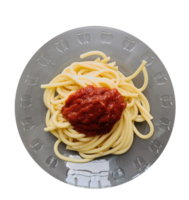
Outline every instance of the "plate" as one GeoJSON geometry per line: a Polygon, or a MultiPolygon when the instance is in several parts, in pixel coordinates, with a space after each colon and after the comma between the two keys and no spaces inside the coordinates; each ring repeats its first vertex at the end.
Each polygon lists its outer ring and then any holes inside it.
{"type": "MultiPolygon", "coordinates": [[[[139,176],[152,166],[152,165],[162,153],[170,137],[173,127],[175,115],[175,98],[172,83],[167,71],[163,64],[156,54],[145,44],[135,37],[125,32],[111,28],[105,27],[84,27],[71,30],[59,35],[48,42],[37,51],[31,59],[24,70],[19,82],[16,95],[15,107],[16,119],[18,130],[24,145],[31,156],[40,167],[57,179],[66,183],[81,187],[92,188],[102,188],[116,186],[127,182],[139,176]],[[149,83],[147,89],[143,92],[149,101],[151,108],[151,114],[154,118],[152,121],[155,128],[154,136],[146,140],[140,139],[135,135],[133,144],[130,150],[124,154],[120,155],[109,155],[90,162],[81,164],[66,162],[57,158],[52,149],[56,139],[50,132],[44,132],[45,122],[45,117],[47,109],[43,102],[43,91],[39,85],[48,83],[67,66],[73,62],[82,60],[78,57],[84,52],[96,50],[102,51],[107,55],[111,57],[111,61],[116,61],[120,71],[126,76],[132,74],[139,66],[142,60],[147,60],[147,69],[149,76],[149,83]]],[[[77,152],[70,151],[65,149],[65,145],[61,144],[59,149],[62,154],[71,157],[79,157],[77,152]]],[[[148,131],[148,125],[145,123],[137,124],[138,129],[145,135],[148,131]]],[[[134,80],[135,86],[140,87],[143,82],[143,76],[141,72],[134,80]]],[[[96,56],[91,56],[85,60],[94,60],[96,56]]]]}

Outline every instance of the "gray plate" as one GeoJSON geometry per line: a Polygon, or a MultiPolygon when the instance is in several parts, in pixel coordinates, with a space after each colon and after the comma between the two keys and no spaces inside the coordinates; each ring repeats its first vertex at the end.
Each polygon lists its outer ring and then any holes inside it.
{"type": "MultiPolygon", "coordinates": [[[[22,140],[27,150],[33,159],[47,172],[56,178],[66,183],[81,187],[92,188],[101,188],[115,186],[125,183],[139,176],[151,166],[157,159],[165,148],[171,134],[174,122],[175,114],[175,100],[173,88],[170,78],[163,64],[157,56],[150,48],[137,38],[125,32],[111,28],[103,27],[84,27],[72,30],[59,35],[48,42],[36,52],[27,65],[19,81],[16,97],[15,108],[17,125],[22,140]],[[143,140],[135,136],[133,145],[129,151],[121,155],[109,155],[85,164],[78,164],[63,161],[56,157],[53,150],[53,146],[56,139],[50,132],[44,133],[46,108],[43,102],[43,95],[44,91],[39,86],[47,83],[67,66],[75,61],[80,61],[80,54],[93,50],[99,50],[104,52],[111,57],[111,61],[116,61],[120,71],[121,71],[127,76],[133,73],[139,66],[142,60],[147,60],[147,69],[149,76],[149,84],[144,93],[150,102],[151,109],[151,113],[154,118],[153,123],[155,127],[155,134],[149,139],[143,140]]],[[[65,145],[61,144],[59,149],[62,154],[72,157],[78,157],[78,153],[71,151],[65,149],[65,145]]],[[[148,126],[145,122],[141,124],[137,124],[138,128],[143,134],[147,134],[148,130],[148,126]]],[[[143,82],[143,77],[141,73],[134,81],[137,86],[141,86],[143,82]]],[[[85,60],[94,60],[95,57],[90,57],[85,60]]]]}

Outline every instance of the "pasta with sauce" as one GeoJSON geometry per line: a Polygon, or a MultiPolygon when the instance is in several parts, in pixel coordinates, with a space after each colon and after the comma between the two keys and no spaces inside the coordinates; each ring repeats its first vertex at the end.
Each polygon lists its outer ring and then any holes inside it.
{"type": "MultiPolygon", "coordinates": [[[[60,159],[71,162],[81,163],[88,162],[99,157],[111,154],[122,154],[128,151],[132,145],[134,137],[134,133],[139,137],[143,139],[148,139],[153,135],[154,127],[151,121],[152,117],[150,114],[150,106],[148,101],[142,92],[145,90],[148,84],[148,76],[146,68],[146,61],[143,61],[137,70],[131,76],[125,77],[118,69],[115,62],[108,63],[111,57],[107,57],[103,52],[97,51],[92,51],[81,55],[80,59],[93,55],[97,55],[102,57],[102,59],[99,57],[93,61],[76,62],[65,68],[62,73],[56,76],[49,84],[41,85],[41,88],[45,88],[44,97],[44,102],[47,108],[48,108],[46,116],[46,126],[45,131],[50,131],[57,139],[54,146],[54,152],[60,159]],[[92,129],[93,120],[89,126],[79,124],[81,121],[78,116],[73,119],[78,120],[78,126],[72,122],[70,124],[69,111],[66,116],[64,112],[66,108],[69,108],[68,103],[70,98],[79,93],[79,91],[85,91],[84,89],[89,87],[96,88],[108,88],[104,90],[109,92],[115,90],[120,94],[119,98],[124,100],[126,106],[122,106],[122,110],[118,105],[122,102],[124,104],[121,100],[115,105],[117,110],[121,112],[119,117],[112,121],[108,117],[103,117],[103,119],[98,121],[107,122],[108,118],[111,121],[109,129],[106,129],[107,133],[103,134],[93,134],[99,132],[100,133],[104,132],[98,130],[106,130],[100,125],[95,133],[92,129]],[[77,151],[82,158],[82,159],[71,158],[60,154],[58,147],[61,142],[65,143],[67,145],[66,149],[77,151]],[[149,133],[146,135],[141,134],[137,129],[134,122],[142,122],[146,121],[150,128],[149,133]],[[136,88],[132,81],[142,70],[144,77],[144,85],[140,88],[136,88]],[[76,130],[82,130],[82,132],[76,130]]],[[[82,119],[84,124],[86,122],[90,115],[86,115],[86,120],[82,119]]],[[[93,109],[94,112],[95,107],[93,109]]]]}

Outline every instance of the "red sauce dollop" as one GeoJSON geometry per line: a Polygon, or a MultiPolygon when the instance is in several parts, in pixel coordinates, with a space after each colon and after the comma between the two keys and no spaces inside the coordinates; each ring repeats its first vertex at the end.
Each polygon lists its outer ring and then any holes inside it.
{"type": "Polygon", "coordinates": [[[123,111],[126,107],[126,103],[122,95],[115,89],[110,89],[102,87],[95,87],[91,85],[84,88],[78,90],[73,94],[70,95],[67,100],[65,106],[63,106],[62,111],[63,116],[73,125],[76,131],[86,134],[87,136],[91,136],[108,133],[112,129],[114,125],[120,118],[123,111]]]}

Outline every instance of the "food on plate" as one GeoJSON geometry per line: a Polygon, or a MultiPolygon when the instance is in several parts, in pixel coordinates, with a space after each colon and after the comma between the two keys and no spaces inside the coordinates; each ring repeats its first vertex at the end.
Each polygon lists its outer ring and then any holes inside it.
{"type": "Polygon", "coordinates": [[[50,131],[57,139],[54,146],[54,151],[57,157],[66,161],[81,163],[88,162],[96,158],[111,154],[122,154],[128,151],[132,145],[134,137],[134,133],[139,137],[143,139],[148,139],[153,135],[154,127],[151,121],[150,108],[149,102],[142,92],[145,90],[148,84],[148,76],[146,68],[146,61],[143,61],[139,67],[132,75],[127,77],[120,72],[115,62],[109,62],[111,57],[107,57],[103,52],[97,51],[92,51],[81,55],[80,59],[93,55],[102,56],[93,61],[88,61],[76,62],[65,68],[62,73],[58,75],[48,84],[40,86],[45,89],[44,96],[44,102],[47,108],[46,121],[46,126],[45,131],[50,131]],[[66,149],[77,151],[82,159],[71,158],[60,154],[58,147],[61,142],[67,145],[66,149]],[[150,127],[148,135],[144,135],[137,130],[134,122],[144,122],[145,120],[150,127]],[[138,75],[142,70],[144,77],[144,85],[140,88],[136,88],[132,80],[138,75]]]}

